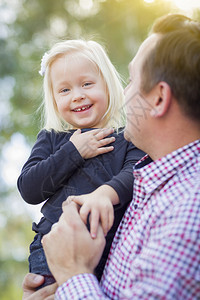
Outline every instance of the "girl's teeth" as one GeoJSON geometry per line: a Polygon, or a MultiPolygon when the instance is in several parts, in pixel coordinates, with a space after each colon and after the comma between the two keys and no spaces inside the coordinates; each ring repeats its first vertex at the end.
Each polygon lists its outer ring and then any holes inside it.
{"type": "Polygon", "coordinates": [[[85,107],[76,109],[75,111],[79,111],[77,112],[84,110],[85,110],[90,107],[88,106],[85,107]]]}

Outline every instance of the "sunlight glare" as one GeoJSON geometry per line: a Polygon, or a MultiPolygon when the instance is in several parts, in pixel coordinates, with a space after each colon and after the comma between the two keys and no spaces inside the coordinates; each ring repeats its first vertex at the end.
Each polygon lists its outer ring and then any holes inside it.
{"type": "MultiPolygon", "coordinates": [[[[199,8],[200,10],[200,0],[163,0],[163,2],[167,2],[167,1],[172,3],[173,4],[179,9],[185,11],[192,10],[196,8],[196,9],[199,8]]],[[[155,0],[142,0],[146,3],[150,4],[155,2],[155,0]]]]}
{"type": "Polygon", "coordinates": [[[144,2],[148,3],[152,3],[156,0],[144,0],[144,2]]]}
{"type": "Polygon", "coordinates": [[[200,8],[200,1],[198,0],[174,0],[174,4],[179,8],[182,10],[188,11],[187,10],[189,9],[200,8]]]}
{"type": "Polygon", "coordinates": [[[81,8],[88,10],[90,10],[93,6],[93,0],[79,0],[79,5],[80,3],[81,8]]]}

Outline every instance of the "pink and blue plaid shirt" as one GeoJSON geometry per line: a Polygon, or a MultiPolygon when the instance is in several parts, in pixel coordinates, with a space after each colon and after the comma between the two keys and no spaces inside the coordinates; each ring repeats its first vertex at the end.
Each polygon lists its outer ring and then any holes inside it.
{"type": "Polygon", "coordinates": [[[73,277],[59,287],[56,293],[56,299],[149,299],[160,299],[165,300],[169,299],[188,300],[200,299],[200,139],[177,150],[154,162],[147,156],[138,162],[134,170],[135,183],[133,199],[122,220],[115,236],[100,284],[93,274],[81,274],[73,277]]]}

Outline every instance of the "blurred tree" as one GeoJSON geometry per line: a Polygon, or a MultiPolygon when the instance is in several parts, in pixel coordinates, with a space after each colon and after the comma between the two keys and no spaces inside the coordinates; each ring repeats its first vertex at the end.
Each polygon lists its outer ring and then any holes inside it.
{"type": "Polygon", "coordinates": [[[31,218],[21,213],[20,214],[16,214],[8,210],[8,206],[5,205],[4,210],[3,210],[1,205],[0,215],[4,215],[4,220],[1,219],[1,225],[5,226],[6,230],[0,230],[0,239],[1,243],[0,254],[0,299],[7,300],[22,299],[22,291],[21,287],[24,274],[28,272],[27,260],[28,254],[28,244],[32,241],[33,237],[31,230],[31,218]]]}
{"type": "Polygon", "coordinates": [[[158,1],[153,5],[145,6],[143,1],[121,0],[112,0],[108,1],[96,0],[91,1],[77,0],[48,0],[48,5],[46,0],[20,0],[18,4],[16,19],[9,27],[8,39],[2,41],[2,49],[6,49],[5,55],[2,60],[4,65],[0,73],[1,77],[10,76],[7,80],[12,86],[13,90],[13,94],[10,99],[11,103],[10,121],[5,128],[2,128],[2,134],[6,139],[17,131],[23,133],[28,139],[33,140],[39,128],[39,117],[36,117],[35,113],[41,101],[41,79],[38,73],[40,63],[40,59],[46,49],[47,49],[56,41],[60,39],[75,38],[83,37],[88,38],[93,38],[105,44],[112,60],[122,74],[127,76],[127,65],[140,43],[145,37],[149,27],[158,15],[162,15],[168,11],[168,7],[164,6],[162,1],[158,1]]]}
{"type": "MultiPolygon", "coordinates": [[[[31,229],[31,217],[23,206],[15,185],[11,188],[5,180],[5,176],[1,154],[7,152],[6,145],[11,142],[12,137],[17,133],[25,137],[27,143],[32,144],[40,127],[40,116],[36,113],[42,98],[42,81],[38,72],[42,55],[57,41],[61,39],[89,38],[94,39],[105,45],[112,61],[124,78],[128,77],[127,66],[141,42],[145,37],[151,25],[156,18],[173,10],[169,3],[162,0],[155,0],[152,4],[147,4],[142,0],[39,0],[0,0],[0,117],[0,230],[0,299],[22,299],[21,283],[27,268],[28,246],[33,236],[31,229]]],[[[13,155],[17,158],[21,149],[16,147],[13,155]]],[[[199,11],[195,15],[199,17],[199,11]]]]}

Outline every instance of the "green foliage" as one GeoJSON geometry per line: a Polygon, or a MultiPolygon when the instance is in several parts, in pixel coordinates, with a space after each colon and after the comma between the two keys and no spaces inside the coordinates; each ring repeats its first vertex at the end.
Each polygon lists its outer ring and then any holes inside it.
{"type": "Polygon", "coordinates": [[[143,1],[134,1],[130,0],[122,1],[113,0],[107,1],[101,1],[97,0],[93,1],[93,9],[88,11],[79,5],[79,1],[65,0],[53,1],[55,0],[37,0],[33,1],[29,0],[24,1],[19,1],[19,8],[15,22],[9,25],[9,35],[8,39],[0,41],[1,49],[7,49],[0,56],[4,56],[2,60],[5,64],[2,69],[0,74],[2,77],[7,76],[13,76],[15,82],[13,95],[10,99],[12,107],[10,114],[11,118],[11,122],[7,128],[3,128],[2,135],[8,138],[14,132],[18,131],[33,140],[40,126],[40,120],[38,116],[36,119],[36,112],[42,98],[41,85],[42,81],[38,73],[40,65],[40,60],[44,52],[57,40],[71,38],[93,38],[105,44],[108,50],[111,59],[123,76],[127,78],[127,65],[139,45],[146,35],[149,27],[158,15],[162,15],[169,10],[158,0],[156,4],[145,6],[143,1]]]}
{"type": "MultiPolygon", "coordinates": [[[[4,206],[1,202],[0,211],[0,221],[1,225],[0,236],[1,245],[0,252],[0,299],[5,300],[13,300],[22,298],[22,283],[24,276],[28,271],[28,264],[27,260],[28,254],[28,247],[33,238],[33,234],[31,231],[31,218],[21,213],[16,212],[12,212],[9,208],[9,201],[5,201],[4,206]]],[[[15,200],[17,203],[17,199],[12,199],[15,200]]],[[[19,201],[18,205],[21,203],[19,201]]]]}
{"type": "MultiPolygon", "coordinates": [[[[36,113],[42,98],[42,80],[38,72],[40,68],[40,61],[43,53],[57,41],[63,39],[87,38],[94,39],[105,45],[112,61],[122,75],[125,80],[128,75],[127,66],[134,55],[139,45],[146,36],[152,24],[156,18],[175,10],[164,0],[155,0],[152,4],[147,4],[142,0],[95,0],[91,1],[71,0],[25,0],[11,1],[1,0],[0,5],[0,98],[0,152],[16,132],[21,133],[26,139],[28,143],[32,144],[40,127],[40,116],[36,113]],[[84,3],[88,5],[88,10],[84,3]]],[[[16,186],[11,190],[3,180],[5,175],[0,171],[0,242],[1,246],[0,253],[0,300],[22,299],[21,282],[28,269],[27,259],[28,255],[28,246],[34,236],[31,230],[31,217],[28,216],[27,211],[22,209],[22,201],[17,193],[16,186]]],[[[199,10],[194,14],[199,19],[199,10]]]]}

